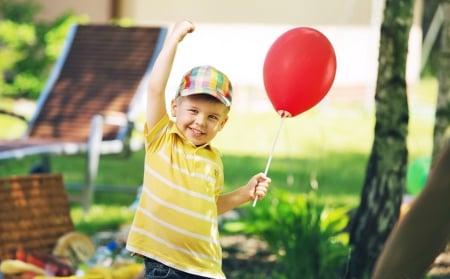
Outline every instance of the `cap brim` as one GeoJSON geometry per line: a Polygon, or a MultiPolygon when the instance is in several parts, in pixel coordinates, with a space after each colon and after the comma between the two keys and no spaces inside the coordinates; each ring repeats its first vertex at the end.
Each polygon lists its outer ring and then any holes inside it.
{"type": "Polygon", "coordinates": [[[229,107],[231,106],[231,102],[225,96],[219,92],[213,90],[201,89],[203,90],[184,89],[186,90],[182,90],[179,92],[179,96],[186,96],[200,94],[207,94],[213,96],[226,106],[229,107]]]}

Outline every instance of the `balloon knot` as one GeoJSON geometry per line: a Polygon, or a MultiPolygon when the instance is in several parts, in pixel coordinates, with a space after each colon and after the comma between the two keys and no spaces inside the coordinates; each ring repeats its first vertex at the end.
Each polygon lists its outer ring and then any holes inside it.
{"type": "Polygon", "coordinates": [[[292,116],[290,113],[284,110],[279,110],[278,112],[281,117],[284,118],[288,118],[292,116]]]}

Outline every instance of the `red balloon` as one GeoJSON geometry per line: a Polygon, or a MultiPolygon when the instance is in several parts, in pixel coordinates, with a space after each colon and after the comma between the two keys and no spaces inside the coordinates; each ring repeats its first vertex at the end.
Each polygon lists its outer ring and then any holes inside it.
{"type": "Polygon", "coordinates": [[[311,108],[323,99],[331,87],[336,73],[336,58],[334,49],[329,40],[320,32],[312,28],[306,27],[299,27],[290,30],[281,35],[272,45],[267,54],[264,62],[263,71],[264,85],[269,98],[276,111],[283,117],[293,117],[311,108]]]}

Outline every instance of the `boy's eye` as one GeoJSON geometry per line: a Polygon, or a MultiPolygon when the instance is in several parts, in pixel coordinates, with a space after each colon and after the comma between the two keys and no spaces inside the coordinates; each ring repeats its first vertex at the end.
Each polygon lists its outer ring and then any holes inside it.
{"type": "Polygon", "coordinates": [[[189,109],[188,111],[192,113],[197,113],[197,110],[195,109],[189,109]]]}
{"type": "Polygon", "coordinates": [[[215,115],[210,115],[209,118],[211,119],[218,120],[218,117],[215,115]]]}

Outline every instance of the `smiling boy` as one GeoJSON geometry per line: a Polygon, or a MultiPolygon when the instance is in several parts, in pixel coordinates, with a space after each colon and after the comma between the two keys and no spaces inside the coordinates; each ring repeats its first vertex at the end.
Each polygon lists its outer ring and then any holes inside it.
{"type": "Polygon", "coordinates": [[[226,124],[232,100],[232,88],[231,83],[226,75],[212,66],[200,66],[192,68],[183,77],[178,90],[170,105],[171,121],[166,110],[165,91],[178,45],[187,34],[194,31],[194,25],[189,21],[185,20],[175,24],[156,61],[148,83],[148,95],[146,121],[144,129],[146,154],[144,168],[144,179],[142,192],[127,242],[127,249],[145,258],[145,279],[168,278],[225,278],[222,268],[222,252],[220,244],[218,226],[218,215],[252,200],[264,198],[271,180],[260,173],[255,175],[244,185],[229,193],[222,194],[224,183],[223,165],[219,151],[210,144],[226,124]]]}

